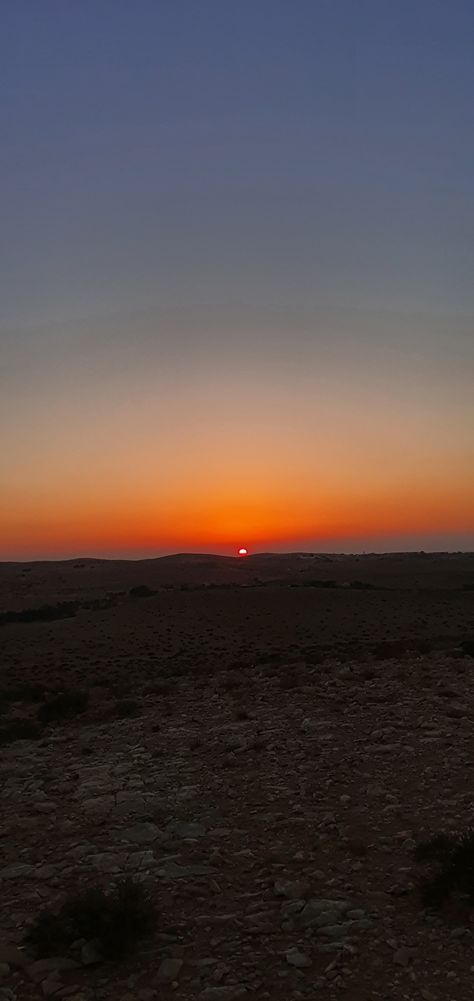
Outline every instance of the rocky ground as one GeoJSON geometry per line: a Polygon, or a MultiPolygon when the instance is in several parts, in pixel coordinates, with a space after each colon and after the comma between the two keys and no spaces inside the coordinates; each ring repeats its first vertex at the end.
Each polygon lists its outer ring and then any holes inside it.
{"type": "Polygon", "coordinates": [[[380,663],[271,664],[224,672],[197,687],[192,678],[179,678],[165,714],[161,692],[137,693],[137,716],[120,720],[108,718],[108,691],[94,688],[87,717],[48,727],[41,741],[17,741],[3,748],[0,775],[3,822],[0,876],[1,897],[0,994],[2,1001],[29,1001],[39,997],[141,1001],[171,997],[209,1001],[236,997],[335,999],[345,992],[352,998],[466,999],[472,996],[474,953],[469,914],[431,915],[420,906],[413,856],[414,840],[423,833],[464,826],[472,820],[473,719],[472,659],[433,654],[380,663]],[[70,955],[37,962],[24,946],[24,933],[41,908],[86,885],[108,886],[127,872],[148,886],[158,912],[158,933],[121,964],[101,963],[93,943],[81,942],[70,955]]]}
{"type": "MultiPolygon", "coordinates": [[[[0,630],[4,658],[0,691],[0,1001],[31,1001],[44,997],[89,1001],[219,1001],[241,997],[282,1000],[349,997],[354,1001],[463,1001],[472,998],[474,945],[470,911],[455,902],[438,914],[422,908],[414,847],[420,838],[446,830],[463,830],[473,822],[474,734],[473,660],[461,643],[474,634],[473,595],[464,589],[402,590],[352,592],[272,588],[186,593],[165,591],[137,602],[123,596],[117,607],[82,611],[66,621],[4,625],[0,630]],[[28,930],[42,911],[59,906],[89,886],[111,891],[126,874],[141,882],[154,903],[157,930],[120,961],[104,960],[98,941],[86,937],[42,959],[27,942],[28,930]],[[90,698],[73,719],[44,716],[58,686],[67,693],[81,686],[90,698]],[[10,739],[15,727],[27,725],[35,739],[10,739]]],[[[21,589],[12,596],[20,608],[21,589]]]]}

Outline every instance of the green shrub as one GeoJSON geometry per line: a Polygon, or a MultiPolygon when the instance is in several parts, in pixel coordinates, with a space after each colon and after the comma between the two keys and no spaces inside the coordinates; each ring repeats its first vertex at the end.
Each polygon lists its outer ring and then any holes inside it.
{"type": "Polygon", "coordinates": [[[119,718],[125,718],[135,716],[138,712],[139,707],[137,702],[132,699],[125,699],[117,701],[115,707],[115,711],[119,718]]]}
{"type": "Polygon", "coordinates": [[[55,605],[44,605],[37,608],[26,608],[19,611],[7,611],[0,613],[0,625],[11,623],[25,623],[41,621],[46,622],[72,617],[76,615],[79,606],[77,602],[72,601],[68,602],[60,602],[55,605]]]}
{"type": "Polygon", "coordinates": [[[0,728],[0,746],[9,744],[19,740],[37,740],[42,736],[42,731],[34,721],[28,720],[14,720],[14,721],[0,728]]]}
{"type": "Polygon", "coordinates": [[[130,589],[129,594],[132,597],[150,597],[155,595],[156,591],[151,589],[148,585],[139,585],[130,589]]]}
{"type": "Polygon", "coordinates": [[[468,828],[464,833],[441,834],[421,842],[415,847],[415,861],[428,866],[428,875],[422,883],[421,888],[423,902],[426,906],[439,908],[455,893],[464,898],[470,906],[474,906],[474,828],[468,828]]]}
{"type": "Polygon", "coordinates": [[[72,691],[58,694],[47,701],[38,709],[38,719],[44,723],[48,723],[72,718],[82,713],[87,709],[89,697],[87,692],[79,691],[72,691]]]}
{"type": "Polygon", "coordinates": [[[40,913],[29,932],[28,941],[36,950],[39,957],[64,954],[77,939],[97,939],[104,958],[117,959],[131,951],[139,940],[151,934],[155,926],[155,911],[151,901],[143,886],[130,879],[124,879],[112,890],[107,893],[98,888],[93,888],[68,898],[57,913],[48,909],[40,913]]]}
{"type": "Polygon", "coordinates": [[[26,683],[15,687],[5,688],[0,690],[0,700],[7,702],[39,702],[44,698],[45,692],[45,686],[41,684],[26,683]]]}

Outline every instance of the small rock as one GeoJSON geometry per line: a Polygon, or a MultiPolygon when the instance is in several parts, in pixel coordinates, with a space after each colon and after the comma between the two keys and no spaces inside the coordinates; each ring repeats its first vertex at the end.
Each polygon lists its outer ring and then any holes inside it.
{"type": "Polygon", "coordinates": [[[181,969],[183,965],[183,961],[181,959],[171,958],[165,958],[160,965],[157,975],[157,983],[171,983],[177,980],[181,969]]]}
{"type": "Polygon", "coordinates": [[[28,963],[27,957],[14,945],[0,942],[0,962],[7,964],[14,967],[21,968],[25,967],[28,963]]]}
{"type": "Polygon", "coordinates": [[[69,970],[79,968],[79,964],[73,960],[66,957],[58,956],[60,957],[51,957],[38,960],[28,965],[26,971],[28,975],[35,983],[39,983],[48,978],[51,974],[61,970],[69,970]]]}
{"type": "Polygon", "coordinates": [[[42,981],[41,985],[41,989],[44,997],[48,998],[56,994],[61,987],[61,982],[56,974],[52,974],[51,976],[42,981]]]}
{"type": "Polygon", "coordinates": [[[152,843],[158,840],[162,842],[166,840],[166,835],[153,823],[147,821],[142,823],[138,823],[130,828],[117,832],[116,837],[121,840],[123,839],[129,841],[140,844],[147,844],[152,843]]]}
{"type": "Polygon", "coordinates": [[[299,969],[306,968],[312,965],[311,960],[307,955],[303,953],[296,947],[293,947],[286,951],[286,960],[289,965],[299,969]]]}
{"type": "Polygon", "coordinates": [[[394,957],[394,962],[403,967],[408,967],[413,960],[415,954],[415,950],[402,946],[395,952],[394,957]]]}
{"type": "Polygon", "coordinates": [[[201,1001],[233,1001],[238,998],[245,996],[247,993],[246,988],[241,985],[226,985],[228,986],[207,987],[198,996],[201,1001]]]}
{"type": "Polygon", "coordinates": [[[320,934],[330,939],[339,941],[345,938],[350,932],[352,926],[352,922],[342,922],[344,923],[324,926],[320,928],[320,934]]]}
{"type": "Polygon", "coordinates": [[[97,939],[93,939],[84,944],[81,949],[81,961],[84,966],[93,965],[102,961],[102,954],[100,948],[100,943],[97,939]]]}

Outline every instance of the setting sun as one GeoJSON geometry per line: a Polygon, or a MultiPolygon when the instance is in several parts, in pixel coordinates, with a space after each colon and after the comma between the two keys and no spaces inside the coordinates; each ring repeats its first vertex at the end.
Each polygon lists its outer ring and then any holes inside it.
{"type": "Polygon", "coordinates": [[[238,551],[238,555],[241,557],[247,556],[248,554],[248,550],[245,548],[240,548],[238,551]]]}

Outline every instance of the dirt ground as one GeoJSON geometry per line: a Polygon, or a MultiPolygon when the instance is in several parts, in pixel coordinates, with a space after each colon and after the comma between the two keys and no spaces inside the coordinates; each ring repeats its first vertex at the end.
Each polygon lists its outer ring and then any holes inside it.
{"type": "Polygon", "coordinates": [[[0,785],[2,809],[0,848],[0,998],[5,1001],[64,996],[80,1001],[150,1001],[172,997],[205,1001],[236,998],[395,999],[466,1001],[472,996],[474,952],[470,909],[457,899],[439,913],[422,907],[413,849],[420,838],[443,831],[463,830],[473,823],[474,705],[470,643],[474,638],[474,558],[471,554],[302,559],[297,555],[233,560],[195,557],[134,563],[3,564],[0,568],[0,609],[14,612],[60,602],[76,602],[70,616],[44,621],[12,621],[0,626],[0,785]],[[39,913],[90,885],[110,889],[125,874],[141,882],[155,903],[157,932],[120,963],[102,960],[99,943],[78,940],[67,952],[39,961],[24,936],[39,913]],[[45,713],[59,693],[74,694],[79,689],[89,697],[71,717],[45,713]],[[129,589],[142,585],[157,593],[134,597],[129,589]]]}

